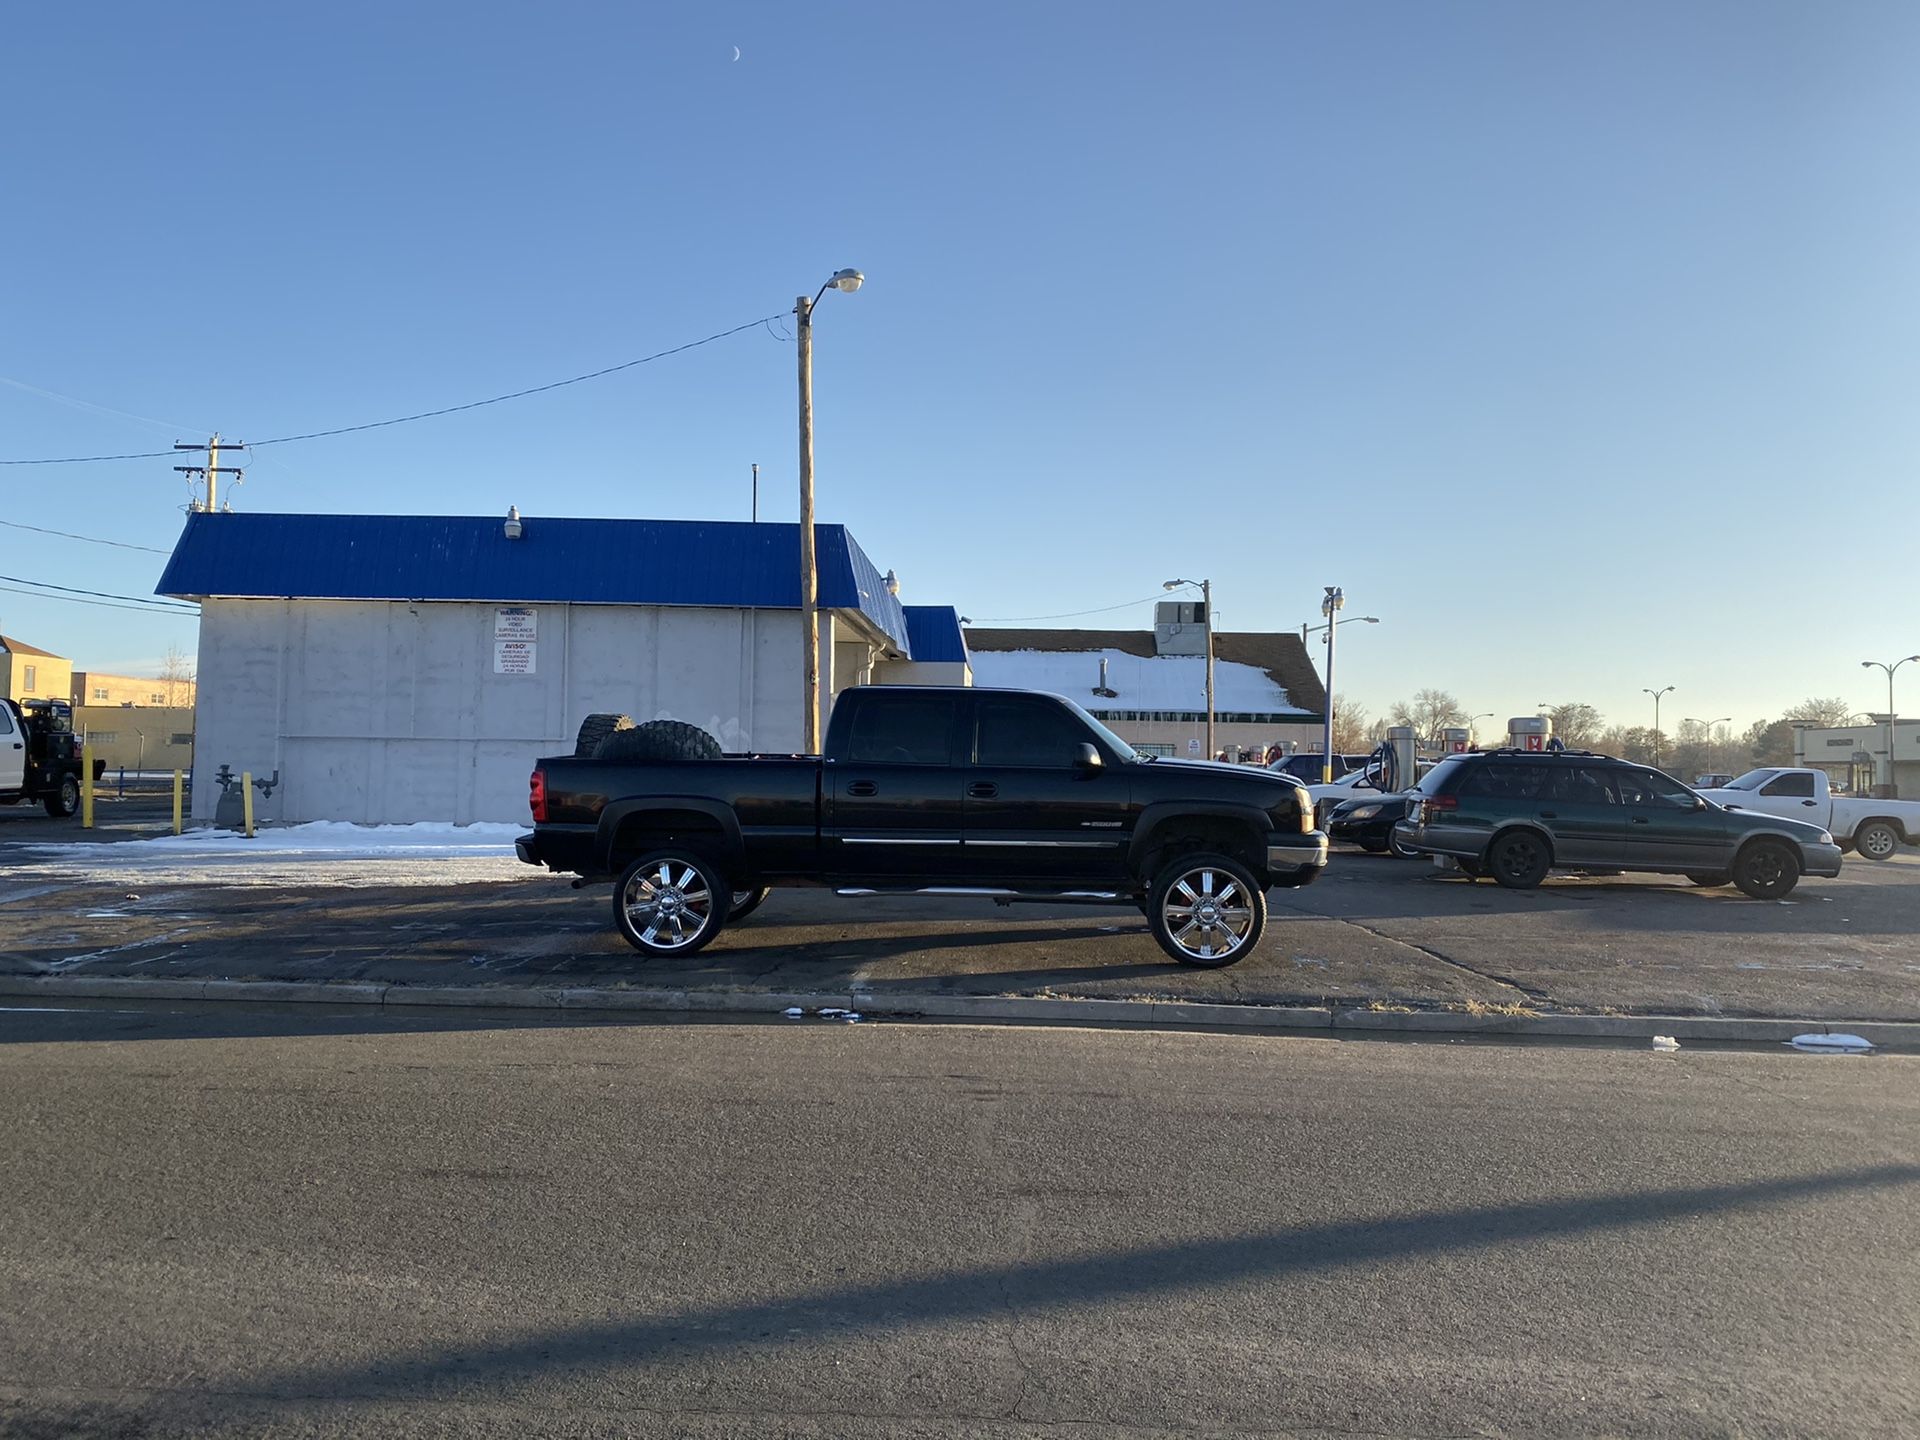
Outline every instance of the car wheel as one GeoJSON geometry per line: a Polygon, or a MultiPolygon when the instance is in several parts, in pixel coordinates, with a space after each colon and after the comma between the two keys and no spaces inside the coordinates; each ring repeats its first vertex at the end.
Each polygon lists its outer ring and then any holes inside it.
{"type": "Polygon", "coordinates": [[[615,924],[624,939],[643,954],[658,956],[690,955],[705,946],[721,931],[734,894],[708,860],[678,848],[653,852],[629,864],[614,889],[613,906],[615,924]]]}
{"type": "Polygon", "coordinates": [[[738,921],[758,908],[770,893],[770,887],[760,887],[752,889],[733,891],[727,917],[728,924],[738,921]]]}
{"type": "Polygon", "coordinates": [[[1732,880],[1731,874],[1726,872],[1714,872],[1710,873],[1689,873],[1686,878],[1693,884],[1705,888],[1713,888],[1727,886],[1732,880]]]}
{"type": "Polygon", "coordinates": [[[62,777],[55,794],[47,797],[43,803],[50,818],[70,818],[81,806],[80,784],[76,777],[69,775],[62,777]]]}
{"type": "Polygon", "coordinates": [[[1152,886],[1148,916],[1153,935],[1166,953],[1181,963],[1200,968],[1220,968],[1237,962],[1254,949],[1263,934],[1267,913],[1265,895],[1247,868],[1237,861],[1218,854],[1196,853],[1173,858],[1161,869],[1152,886]]]}
{"type": "Polygon", "coordinates": [[[1756,900],[1777,900],[1794,890],[1799,878],[1798,854],[1786,842],[1762,838],[1747,845],[1736,858],[1732,874],[1733,881],[1743,893],[1756,900]]]}
{"type": "Polygon", "coordinates": [[[1854,843],[1861,857],[1875,861],[1885,861],[1893,858],[1901,842],[1900,834],[1891,823],[1883,820],[1872,820],[1859,827],[1854,837],[1854,843]]]}
{"type": "Polygon", "coordinates": [[[1551,868],[1552,856],[1548,842],[1536,832],[1522,829],[1509,831],[1495,838],[1488,850],[1485,862],[1486,868],[1501,886],[1512,889],[1533,889],[1541,884],[1551,868]]]}
{"type": "Polygon", "coordinates": [[[1419,852],[1412,850],[1405,845],[1394,831],[1390,830],[1387,845],[1387,849],[1392,856],[1399,859],[1415,859],[1420,858],[1419,852]]]}

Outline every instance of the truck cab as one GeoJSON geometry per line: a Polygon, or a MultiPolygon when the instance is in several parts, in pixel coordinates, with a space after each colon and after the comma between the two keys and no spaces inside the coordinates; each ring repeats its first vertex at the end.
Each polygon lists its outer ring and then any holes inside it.
{"type": "Polygon", "coordinates": [[[63,701],[39,700],[22,703],[0,697],[0,803],[41,802],[52,818],[71,816],[80,806],[81,757],[73,731],[70,705],[63,701]]]}

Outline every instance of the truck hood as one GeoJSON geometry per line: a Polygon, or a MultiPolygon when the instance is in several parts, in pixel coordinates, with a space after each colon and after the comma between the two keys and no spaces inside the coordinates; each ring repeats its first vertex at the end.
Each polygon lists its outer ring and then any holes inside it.
{"type": "Polygon", "coordinates": [[[1301,782],[1286,774],[1259,767],[1225,762],[1183,759],[1174,757],[1156,757],[1145,763],[1153,773],[1163,775],[1170,770],[1212,777],[1231,776],[1249,783],[1264,786],[1277,793],[1284,788],[1306,789],[1301,782]]]}
{"type": "Polygon", "coordinates": [[[1765,822],[1770,827],[1785,827],[1788,833],[1797,835],[1811,843],[1817,841],[1819,836],[1828,833],[1825,825],[1817,822],[1777,815],[1767,811],[1739,804],[1740,797],[1750,796],[1752,792],[1736,791],[1701,791],[1695,792],[1721,808],[1741,817],[1748,817],[1765,822]],[[1730,796],[1730,800],[1720,799],[1722,795],[1730,796]]]}

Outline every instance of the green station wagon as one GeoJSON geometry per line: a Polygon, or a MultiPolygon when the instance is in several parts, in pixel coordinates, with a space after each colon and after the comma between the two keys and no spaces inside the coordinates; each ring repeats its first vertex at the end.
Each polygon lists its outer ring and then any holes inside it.
{"type": "Polygon", "coordinates": [[[1836,876],[1842,855],[1831,834],[1813,824],[1719,806],[1659,771],[1589,752],[1500,750],[1449,757],[1425,776],[1413,792],[1408,816],[1394,836],[1409,851],[1451,857],[1471,876],[1489,874],[1504,887],[1522,889],[1538,886],[1554,868],[1683,874],[1701,886],[1734,885],[1755,899],[1780,899],[1794,888],[1801,875],[1836,876]]]}

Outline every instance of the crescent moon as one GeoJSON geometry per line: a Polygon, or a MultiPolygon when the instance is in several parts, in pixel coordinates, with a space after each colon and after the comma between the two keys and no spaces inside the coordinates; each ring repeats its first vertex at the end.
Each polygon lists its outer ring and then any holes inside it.
{"type": "Polygon", "coordinates": [[[741,52],[739,46],[734,46],[732,58],[735,63],[741,58],[741,52]]]}

